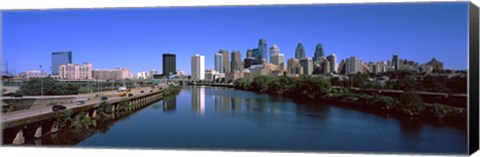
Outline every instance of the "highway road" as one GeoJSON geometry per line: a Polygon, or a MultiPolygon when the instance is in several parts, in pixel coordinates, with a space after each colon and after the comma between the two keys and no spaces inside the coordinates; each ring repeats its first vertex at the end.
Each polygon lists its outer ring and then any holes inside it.
{"type": "MultiPolygon", "coordinates": [[[[79,95],[75,95],[75,96],[80,97],[90,97],[92,98],[88,100],[82,105],[77,105],[76,101],[75,103],[61,104],[67,107],[67,109],[69,109],[86,106],[87,105],[92,105],[100,103],[102,101],[101,98],[103,96],[107,96],[108,98],[107,102],[111,102],[112,101],[121,99],[128,98],[128,96],[121,97],[117,95],[121,93],[122,92],[112,91],[106,91],[104,92],[96,93],[92,93],[79,95]],[[98,94],[98,98],[94,96],[98,94]]],[[[46,114],[53,112],[52,107],[53,106],[46,106],[42,108],[20,110],[6,113],[2,113],[2,123],[8,122],[16,120],[30,117],[39,115],[46,114]]],[[[130,90],[132,91],[128,92],[134,94],[134,96],[136,96],[145,95],[151,93],[150,90],[152,90],[152,92],[157,92],[160,90],[157,88],[153,89],[153,91],[151,87],[138,87],[130,90]],[[145,91],[142,94],[141,91],[145,91]]]]}

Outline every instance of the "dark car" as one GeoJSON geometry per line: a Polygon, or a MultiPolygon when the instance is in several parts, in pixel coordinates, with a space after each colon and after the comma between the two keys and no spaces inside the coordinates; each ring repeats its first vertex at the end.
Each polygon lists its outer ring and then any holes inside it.
{"type": "Polygon", "coordinates": [[[143,89],[142,91],[139,92],[144,93],[143,89]]]}
{"type": "Polygon", "coordinates": [[[104,96],[103,97],[102,95],[101,100],[108,100],[108,97],[104,96]]]}
{"type": "Polygon", "coordinates": [[[150,90],[150,92],[153,92],[153,90],[150,90]]]}
{"type": "Polygon", "coordinates": [[[68,107],[61,105],[54,105],[52,108],[52,109],[54,112],[57,111],[66,109],[68,107]]]}
{"type": "Polygon", "coordinates": [[[12,97],[23,97],[23,95],[21,94],[13,94],[12,97]]]}
{"type": "Polygon", "coordinates": [[[129,92],[128,97],[130,97],[134,96],[131,92],[130,94],[129,92]]]}

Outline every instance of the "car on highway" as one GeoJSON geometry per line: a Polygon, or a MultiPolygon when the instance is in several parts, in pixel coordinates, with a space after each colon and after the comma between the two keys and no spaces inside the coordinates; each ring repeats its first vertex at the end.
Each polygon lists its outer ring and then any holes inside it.
{"type": "Polygon", "coordinates": [[[23,95],[22,94],[18,94],[16,93],[11,96],[13,97],[23,97],[23,95]]]}
{"type": "Polygon", "coordinates": [[[118,94],[118,96],[122,97],[126,96],[126,93],[122,93],[118,94]]]}
{"type": "Polygon", "coordinates": [[[85,104],[85,100],[78,100],[76,104],[78,105],[82,105],[85,104]]]}
{"type": "Polygon", "coordinates": [[[150,92],[153,92],[153,90],[150,90],[150,92]]]}
{"type": "Polygon", "coordinates": [[[101,99],[103,101],[108,100],[108,97],[104,96],[102,96],[101,99]]]}
{"type": "Polygon", "coordinates": [[[52,108],[52,109],[55,113],[57,111],[66,109],[67,107],[63,105],[54,105],[52,108]]]}
{"type": "Polygon", "coordinates": [[[140,93],[144,93],[143,89],[141,92],[140,90],[140,93]]]}
{"type": "Polygon", "coordinates": [[[128,97],[131,97],[135,95],[131,93],[130,93],[129,92],[128,97]]]}

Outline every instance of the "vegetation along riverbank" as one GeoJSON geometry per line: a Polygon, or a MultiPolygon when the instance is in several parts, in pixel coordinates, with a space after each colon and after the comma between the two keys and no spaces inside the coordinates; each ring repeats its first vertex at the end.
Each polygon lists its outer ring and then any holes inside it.
{"type": "Polygon", "coordinates": [[[240,78],[234,81],[234,88],[238,89],[289,97],[296,101],[327,102],[344,107],[360,109],[369,112],[373,112],[384,115],[398,117],[404,119],[429,121],[442,124],[451,124],[465,126],[467,124],[457,124],[460,122],[466,122],[466,110],[463,108],[455,107],[440,103],[428,103],[424,102],[417,92],[416,88],[406,88],[402,94],[398,97],[386,96],[378,94],[369,94],[357,92],[343,87],[333,88],[330,82],[322,77],[305,76],[297,78],[260,76],[252,80],[240,78]]]}

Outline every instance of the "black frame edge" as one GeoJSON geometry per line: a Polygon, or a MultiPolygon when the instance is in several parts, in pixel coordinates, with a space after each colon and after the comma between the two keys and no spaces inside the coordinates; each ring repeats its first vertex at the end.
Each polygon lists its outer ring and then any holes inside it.
{"type": "Polygon", "coordinates": [[[477,151],[479,148],[479,9],[476,5],[469,1],[469,76],[469,112],[468,118],[469,122],[469,131],[468,135],[469,141],[469,148],[468,150],[470,155],[477,151]]]}

